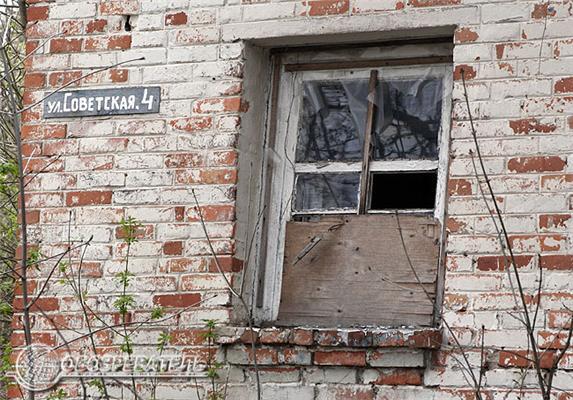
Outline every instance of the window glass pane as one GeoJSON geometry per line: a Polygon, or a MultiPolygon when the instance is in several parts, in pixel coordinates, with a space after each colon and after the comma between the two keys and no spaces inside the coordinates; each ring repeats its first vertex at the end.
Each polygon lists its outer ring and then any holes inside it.
{"type": "Polygon", "coordinates": [[[418,171],[409,173],[376,173],[372,174],[371,196],[371,204],[370,209],[374,210],[395,209],[434,209],[437,183],[437,171],[418,171]]]}
{"type": "Polygon", "coordinates": [[[295,211],[301,211],[343,209],[356,209],[358,201],[359,173],[332,173],[328,174],[299,174],[296,180],[295,211]]]}
{"type": "Polygon", "coordinates": [[[368,80],[364,79],[348,80],[308,81],[303,83],[303,101],[296,153],[296,162],[339,161],[354,161],[362,159],[363,137],[367,108],[368,80]]]}
{"type": "Polygon", "coordinates": [[[374,146],[374,160],[409,159],[438,159],[438,135],[440,127],[442,104],[442,80],[438,78],[420,78],[412,79],[380,80],[378,86],[378,95],[377,102],[378,110],[375,123],[374,146]]]}

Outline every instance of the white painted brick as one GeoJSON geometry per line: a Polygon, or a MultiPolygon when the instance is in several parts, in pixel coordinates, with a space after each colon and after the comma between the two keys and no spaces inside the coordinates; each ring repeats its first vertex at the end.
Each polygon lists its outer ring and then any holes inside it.
{"type": "Polygon", "coordinates": [[[163,166],[163,155],[151,154],[147,155],[143,154],[121,154],[116,157],[116,168],[121,169],[150,169],[155,168],[157,169],[163,166]]]}
{"type": "Polygon", "coordinates": [[[121,172],[109,171],[91,171],[87,172],[81,173],[77,175],[77,187],[86,189],[90,188],[113,187],[121,187],[125,185],[125,174],[121,172]]]}
{"type": "Polygon", "coordinates": [[[287,3],[277,3],[272,6],[274,7],[269,7],[265,4],[254,4],[243,7],[243,21],[247,22],[252,21],[273,19],[277,19],[294,16],[295,8],[295,3],[289,2],[287,3]]]}
{"type": "Polygon", "coordinates": [[[527,21],[531,12],[529,3],[498,4],[485,4],[481,7],[482,15],[482,21],[485,23],[503,23],[512,22],[527,21]]]}
{"type": "Polygon", "coordinates": [[[65,19],[86,18],[95,17],[96,13],[96,4],[87,1],[85,2],[77,2],[66,4],[57,4],[50,7],[49,15],[50,19],[65,19]]]}
{"type": "Polygon", "coordinates": [[[187,64],[181,65],[170,65],[164,66],[148,67],[143,70],[143,80],[150,83],[173,82],[184,82],[192,79],[194,66],[187,64]]]}
{"type": "Polygon", "coordinates": [[[134,32],[132,35],[132,48],[145,47],[162,47],[166,46],[167,42],[167,33],[160,31],[153,32],[134,32]]]}
{"type": "Polygon", "coordinates": [[[210,46],[201,46],[181,47],[173,48],[169,49],[168,54],[168,62],[173,63],[187,63],[205,61],[213,61],[217,59],[218,55],[218,45],[212,45],[210,46]]]}
{"type": "Polygon", "coordinates": [[[511,213],[519,212],[523,213],[528,212],[557,212],[565,210],[566,198],[563,194],[514,194],[505,196],[505,202],[506,212],[511,213]]]}

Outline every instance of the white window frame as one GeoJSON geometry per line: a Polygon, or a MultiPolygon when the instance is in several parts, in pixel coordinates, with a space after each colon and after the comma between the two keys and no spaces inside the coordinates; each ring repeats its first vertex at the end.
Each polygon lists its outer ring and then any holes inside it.
{"type": "MultiPolygon", "coordinates": [[[[263,264],[265,269],[262,291],[258,289],[259,294],[263,293],[260,303],[255,309],[255,318],[259,321],[275,321],[278,315],[281,291],[286,222],[291,220],[295,186],[295,173],[306,172],[361,172],[362,161],[347,163],[342,162],[308,163],[294,163],[299,119],[302,104],[302,82],[306,80],[320,80],[348,78],[350,74],[354,78],[368,78],[371,70],[378,69],[378,79],[425,77],[441,77],[443,81],[443,94],[441,122],[438,139],[439,149],[439,160],[420,160],[370,161],[370,173],[438,170],[435,206],[433,210],[397,210],[401,213],[433,212],[434,217],[443,225],[445,217],[445,206],[449,145],[451,102],[451,94],[453,83],[453,72],[451,64],[434,64],[432,65],[410,65],[331,70],[295,71],[289,72],[281,65],[280,78],[277,102],[274,144],[267,155],[272,165],[266,208],[267,217],[266,224],[266,245],[258,264],[263,264]]],[[[325,210],[319,214],[349,214],[348,210],[325,210]]],[[[395,213],[395,210],[368,210],[367,213],[395,213]]],[[[317,211],[303,212],[297,211],[296,215],[307,214],[317,214],[317,211]]]]}

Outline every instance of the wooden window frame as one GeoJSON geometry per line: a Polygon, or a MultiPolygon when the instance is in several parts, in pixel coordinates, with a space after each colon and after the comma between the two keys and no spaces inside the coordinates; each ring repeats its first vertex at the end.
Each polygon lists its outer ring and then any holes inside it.
{"type": "MultiPolygon", "coordinates": [[[[277,318],[280,300],[286,223],[291,217],[293,196],[295,189],[295,174],[303,172],[361,172],[360,200],[357,214],[395,213],[395,210],[367,210],[368,190],[362,190],[365,184],[369,185],[371,172],[404,172],[437,170],[438,178],[435,209],[398,210],[402,213],[431,213],[444,227],[451,106],[451,91],[453,84],[451,56],[404,58],[389,60],[370,60],[292,64],[283,63],[279,54],[273,57],[273,78],[271,90],[265,167],[264,194],[265,217],[262,231],[256,283],[254,317],[260,323],[272,323],[277,318]],[[372,70],[378,71],[377,79],[381,78],[379,68],[401,69],[404,78],[404,67],[409,67],[410,76],[419,76],[419,69],[442,69],[438,75],[443,79],[442,117],[439,135],[439,160],[416,160],[372,161],[370,156],[365,153],[364,160],[351,163],[321,163],[320,167],[315,163],[294,163],[294,156],[301,99],[295,92],[297,81],[296,74],[308,74],[341,71],[351,69],[365,71],[370,75],[370,87],[373,79],[372,70]]],[[[324,211],[318,214],[348,214],[348,210],[324,211]]],[[[297,215],[309,214],[316,215],[317,211],[307,212],[297,211],[297,215]]],[[[367,131],[372,130],[372,119],[370,115],[367,131]]],[[[368,115],[372,113],[369,106],[368,115]]]]}

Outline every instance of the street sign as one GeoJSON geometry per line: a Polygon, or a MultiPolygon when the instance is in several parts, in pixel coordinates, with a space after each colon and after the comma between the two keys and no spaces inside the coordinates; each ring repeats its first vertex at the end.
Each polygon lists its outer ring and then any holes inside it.
{"type": "Polygon", "coordinates": [[[161,91],[160,87],[129,87],[127,88],[99,89],[94,89],[58,92],[50,95],[44,100],[44,118],[84,117],[87,116],[105,116],[139,114],[159,113],[161,91]]]}

